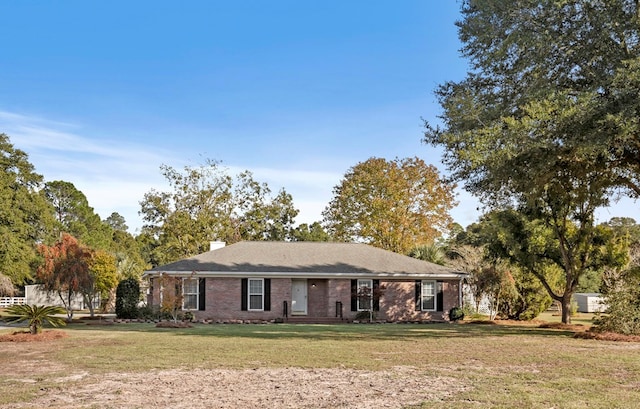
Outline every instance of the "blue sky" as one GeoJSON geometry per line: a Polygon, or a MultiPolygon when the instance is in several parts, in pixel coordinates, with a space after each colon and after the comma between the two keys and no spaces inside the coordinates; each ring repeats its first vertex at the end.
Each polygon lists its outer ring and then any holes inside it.
{"type": "MultiPolygon", "coordinates": [[[[166,188],[159,170],[161,163],[176,167],[202,164],[206,158],[222,161],[232,173],[250,169],[257,180],[267,182],[274,192],[285,187],[301,211],[297,223],[316,221],[332,196],[332,189],[350,167],[373,156],[388,158],[417,156],[445,171],[440,162],[440,151],[421,143],[423,118],[434,121],[439,109],[432,92],[439,83],[463,79],[467,66],[458,51],[460,47],[454,22],[459,18],[459,1],[404,0],[396,2],[376,0],[360,1],[123,1],[96,2],[72,1],[0,2],[2,55],[0,62],[0,131],[9,135],[14,146],[27,152],[38,173],[47,179],[72,181],[104,219],[115,210],[124,216],[133,232],[141,226],[139,202],[148,190],[166,188]]],[[[478,218],[477,201],[460,190],[459,205],[451,214],[464,227],[478,218]]],[[[627,202],[601,214],[604,220],[617,215],[631,215],[636,206],[627,202]]]]}

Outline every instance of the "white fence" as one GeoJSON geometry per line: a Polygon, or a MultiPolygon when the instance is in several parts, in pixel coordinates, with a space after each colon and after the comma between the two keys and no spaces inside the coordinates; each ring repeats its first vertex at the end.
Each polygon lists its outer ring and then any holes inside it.
{"type": "Polygon", "coordinates": [[[0,308],[9,307],[7,306],[26,304],[26,297],[0,297],[0,308]]]}

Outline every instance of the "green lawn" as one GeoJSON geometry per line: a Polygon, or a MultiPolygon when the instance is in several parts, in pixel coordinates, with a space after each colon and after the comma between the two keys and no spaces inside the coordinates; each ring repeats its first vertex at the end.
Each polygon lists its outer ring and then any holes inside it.
{"type": "MultiPolygon", "coordinates": [[[[482,324],[421,324],[345,325],[200,325],[187,329],[159,329],[150,324],[121,324],[103,327],[75,324],[63,329],[70,336],[47,343],[0,343],[0,406],[29,399],[45,387],[61,387],[54,381],[71,368],[93,374],[148,371],[153,369],[280,368],[347,368],[381,371],[400,366],[412,367],[415,372],[457,379],[467,388],[444,398],[435,406],[451,408],[531,407],[536,408],[635,408],[640,397],[640,343],[619,343],[572,338],[572,332],[531,327],[482,324]],[[39,367],[36,380],[23,368],[39,367]],[[19,377],[29,377],[31,382],[23,381],[19,377]]],[[[433,407],[435,402],[425,402],[422,407],[433,407]]],[[[73,383],[65,382],[66,387],[73,387],[73,383]]]]}
{"type": "MultiPolygon", "coordinates": [[[[574,313],[571,317],[572,324],[577,324],[589,327],[593,324],[594,313],[574,313]]],[[[559,312],[555,312],[545,311],[538,316],[537,319],[538,320],[549,322],[561,322],[561,316],[559,312]]]]}

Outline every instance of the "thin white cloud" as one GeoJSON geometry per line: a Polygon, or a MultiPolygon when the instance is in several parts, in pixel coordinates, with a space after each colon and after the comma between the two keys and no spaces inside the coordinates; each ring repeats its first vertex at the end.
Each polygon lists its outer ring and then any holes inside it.
{"type": "MultiPolygon", "coordinates": [[[[139,203],[150,189],[165,190],[169,188],[167,182],[160,173],[159,166],[165,164],[180,169],[186,164],[193,166],[193,161],[185,154],[165,151],[160,147],[120,141],[100,140],[83,135],[82,125],[53,121],[0,110],[0,130],[9,135],[13,144],[27,153],[31,162],[47,181],[64,180],[72,183],[85,194],[90,204],[103,219],[115,211],[123,215],[132,231],[138,230],[143,224],[138,212],[140,208],[139,203]]],[[[333,187],[340,183],[346,169],[336,169],[331,171],[297,168],[291,169],[289,163],[281,168],[254,166],[245,166],[241,163],[222,164],[232,176],[248,169],[257,181],[267,183],[274,193],[283,188],[293,196],[294,204],[300,211],[296,223],[311,223],[322,219],[321,213],[331,199],[333,187]]],[[[454,219],[464,227],[477,220],[479,203],[475,198],[459,188],[457,198],[460,204],[451,212],[454,219]]]]}
{"type": "Polygon", "coordinates": [[[40,124],[46,127],[53,127],[58,128],[62,127],[67,128],[74,128],[78,126],[68,122],[54,121],[33,115],[26,115],[0,110],[0,122],[5,124],[10,123],[25,124],[23,123],[40,124]]]}
{"type": "Polygon", "coordinates": [[[161,187],[165,183],[159,172],[159,167],[167,155],[159,149],[154,151],[145,146],[128,142],[104,141],[97,142],[87,137],[81,135],[82,130],[80,126],[72,124],[45,120],[37,117],[0,111],[0,129],[9,136],[13,145],[27,153],[37,172],[43,175],[46,181],[61,180],[73,183],[76,188],[84,193],[90,204],[103,219],[115,211],[123,215],[133,231],[142,225],[138,214],[139,202],[147,191],[154,187],[161,187]]]}
{"type": "MultiPolygon", "coordinates": [[[[180,169],[188,161],[178,154],[165,152],[160,148],[120,141],[98,141],[82,135],[82,129],[80,125],[45,120],[37,117],[0,111],[0,129],[10,137],[14,146],[27,152],[30,161],[35,167],[37,172],[43,175],[47,181],[62,180],[70,182],[87,197],[89,203],[103,219],[115,211],[124,216],[131,230],[135,231],[141,227],[142,221],[138,213],[143,195],[153,189],[164,190],[168,188],[159,168],[163,163],[180,169]]],[[[337,184],[343,175],[338,172],[325,172],[301,169],[297,170],[222,164],[233,175],[245,170],[251,171],[257,181],[266,182],[274,193],[283,188],[293,196],[295,205],[301,212],[295,220],[299,223],[309,223],[320,220],[322,211],[330,199],[333,186],[337,184]]]]}

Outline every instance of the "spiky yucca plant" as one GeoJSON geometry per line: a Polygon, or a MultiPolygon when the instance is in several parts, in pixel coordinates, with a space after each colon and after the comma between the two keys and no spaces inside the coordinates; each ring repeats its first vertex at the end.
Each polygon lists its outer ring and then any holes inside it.
{"type": "Polygon", "coordinates": [[[55,316],[57,314],[65,314],[66,310],[58,306],[30,305],[13,305],[5,309],[5,312],[9,314],[7,322],[12,323],[17,323],[25,321],[28,321],[28,323],[31,334],[36,334],[40,332],[44,323],[47,323],[54,327],[64,326],[65,322],[63,318],[55,316]]]}

